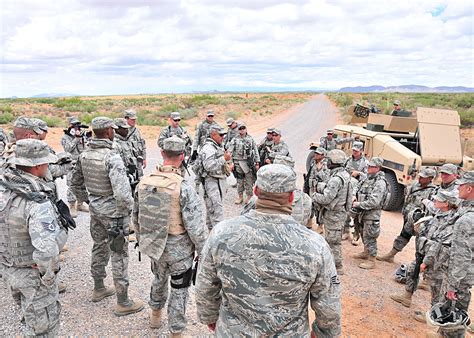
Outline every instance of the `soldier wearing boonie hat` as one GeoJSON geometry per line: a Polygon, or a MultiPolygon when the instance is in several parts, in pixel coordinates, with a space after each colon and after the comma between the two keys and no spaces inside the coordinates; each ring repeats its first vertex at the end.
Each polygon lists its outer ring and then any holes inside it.
{"type": "MultiPolygon", "coordinates": [[[[40,127],[37,121],[38,119],[29,118],[25,116],[21,116],[16,119],[13,126],[16,128],[33,131],[36,135],[40,135],[44,133],[44,132],[40,127]]],[[[18,138],[16,139],[20,139],[22,138],[18,138]]]]}
{"type": "Polygon", "coordinates": [[[16,141],[15,153],[14,157],[10,158],[8,162],[15,165],[29,167],[33,167],[44,164],[48,163],[54,163],[58,161],[58,157],[49,151],[49,146],[45,143],[39,140],[31,139],[25,139],[16,141]]]}

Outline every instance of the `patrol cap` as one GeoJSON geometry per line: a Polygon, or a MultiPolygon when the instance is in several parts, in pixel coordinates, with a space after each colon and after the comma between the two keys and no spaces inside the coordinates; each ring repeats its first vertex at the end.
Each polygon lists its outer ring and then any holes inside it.
{"type": "Polygon", "coordinates": [[[441,202],[447,202],[451,204],[456,204],[458,203],[458,199],[456,194],[453,192],[441,189],[439,189],[437,193],[433,198],[438,201],[441,202]]]}
{"type": "Polygon", "coordinates": [[[213,110],[208,110],[207,113],[208,118],[210,116],[214,116],[215,114],[213,110]]]}
{"type": "Polygon", "coordinates": [[[113,122],[116,126],[120,128],[129,129],[130,127],[130,126],[125,118],[115,118],[113,121],[113,122]]]}
{"type": "Polygon", "coordinates": [[[272,134],[273,133],[279,135],[281,135],[281,130],[277,128],[273,128],[272,134]]]}
{"type": "Polygon", "coordinates": [[[268,128],[267,129],[267,135],[269,133],[273,133],[274,129],[275,128],[270,128],[272,127],[268,128]]]}
{"type": "Polygon", "coordinates": [[[115,129],[119,128],[114,124],[114,121],[110,118],[100,116],[102,117],[97,117],[92,120],[91,124],[92,130],[101,129],[111,128],[115,129]]]}
{"type": "Polygon", "coordinates": [[[214,124],[210,127],[210,132],[214,132],[212,131],[219,133],[220,135],[224,135],[227,134],[227,133],[224,128],[223,129],[220,125],[214,124]]]}
{"type": "Polygon", "coordinates": [[[245,129],[246,127],[246,126],[245,122],[238,122],[238,129],[245,129]]]}
{"type": "Polygon", "coordinates": [[[58,161],[58,157],[50,152],[48,145],[44,142],[39,140],[33,139],[23,139],[17,141],[14,152],[15,156],[8,159],[9,163],[21,166],[32,167],[43,164],[50,163],[54,163],[58,161]]]}
{"type": "Polygon", "coordinates": [[[383,163],[383,159],[379,157],[372,157],[368,162],[368,166],[371,167],[382,167],[383,163]]]}
{"type": "Polygon", "coordinates": [[[170,118],[174,120],[180,120],[181,118],[180,113],[178,112],[171,112],[170,114],[170,118]]]}
{"type": "Polygon", "coordinates": [[[185,149],[185,142],[180,138],[176,136],[171,136],[173,137],[166,138],[163,142],[162,149],[163,151],[167,151],[179,153],[183,153],[185,149]]]}
{"type": "Polygon", "coordinates": [[[461,185],[466,184],[473,185],[474,183],[474,171],[472,170],[467,172],[466,172],[461,179],[458,180],[459,184],[461,185]]]}
{"type": "Polygon", "coordinates": [[[71,116],[73,117],[67,117],[67,120],[68,124],[77,124],[81,123],[78,118],[71,116]]]}
{"type": "Polygon", "coordinates": [[[433,179],[436,175],[436,171],[434,169],[427,167],[425,167],[421,169],[419,173],[419,176],[425,178],[429,177],[433,177],[433,179]]]}
{"type": "Polygon", "coordinates": [[[227,126],[228,126],[230,127],[235,121],[233,118],[228,118],[226,121],[227,126]]]}
{"type": "Polygon", "coordinates": [[[457,174],[458,172],[458,167],[455,165],[451,163],[447,163],[443,165],[442,165],[439,170],[440,173],[453,174],[457,174]]]}
{"type": "Polygon", "coordinates": [[[45,132],[39,127],[38,123],[33,120],[32,119],[25,116],[21,116],[16,119],[14,123],[14,127],[20,128],[33,131],[37,134],[42,134],[45,132]]]}
{"type": "Polygon", "coordinates": [[[394,100],[393,103],[393,105],[401,105],[401,101],[399,100],[394,100]]]}
{"type": "Polygon", "coordinates": [[[285,165],[291,168],[294,168],[295,164],[295,160],[291,157],[290,156],[286,156],[279,154],[277,155],[276,155],[273,161],[274,164],[280,164],[285,165]]]}
{"type": "Polygon", "coordinates": [[[328,129],[327,132],[327,134],[332,134],[335,132],[331,129],[328,129]]]}
{"type": "Polygon", "coordinates": [[[321,147],[317,147],[316,150],[313,151],[318,154],[325,155],[326,157],[327,151],[326,149],[321,147]]]}
{"type": "Polygon", "coordinates": [[[361,151],[362,151],[364,146],[362,142],[356,141],[355,141],[352,146],[352,150],[361,151]]]}
{"type": "Polygon", "coordinates": [[[257,171],[257,175],[256,186],[261,190],[270,193],[278,193],[291,192],[296,189],[296,174],[294,170],[287,166],[282,164],[269,164],[264,166],[257,171]]]}
{"type": "Polygon", "coordinates": [[[345,154],[342,150],[338,149],[332,149],[334,150],[330,150],[327,154],[327,158],[334,164],[342,164],[344,163],[346,159],[346,155],[345,154]]]}
{"type": "Polygon", "coordinates": [[[137,118],[137,114],[135,110],[133,109],[128,109],[124,111],[124,118],[132,119],[136,119],[137,118]]]}
{"type": "Polygon", "coordinates": [[[40,119],[36,118],[30,118],[30,119],[34,125],[38,127],[42,132],[48,132],[48,126],[46,122],[40,119]]]}

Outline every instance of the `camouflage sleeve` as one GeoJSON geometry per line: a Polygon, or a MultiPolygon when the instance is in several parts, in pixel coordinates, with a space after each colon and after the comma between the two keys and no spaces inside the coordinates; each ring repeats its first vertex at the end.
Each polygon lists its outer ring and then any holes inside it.
{"type": "Polygon", "coordinates": [[[261,162],[260,161],[260,156],[258,148],[256,143],[255,140],[252,139],[253,149],[254,162],[257,163],[261,162]]]}
{"type": "Polygon", "coordinates": [[[33,253],[33,259],[38,266],[39,271],[43,275],[47,273],[53,273],[59,271],[59,261],[58,257],[60,249],[63,247],[66,241],[66,232],[60,228],[56,213],[54,208],[49,200],[43,203],[31,203],[31,208],[29,209],[28,222],[29,233],[31,238],[32,244],[36,250],[33,253]]]}
{"type": "Polygon", "coordinates": [[[235,146],[235,139],[237,138],[234,138],[228,142],[226,146],[226,150],[230,152],[231,154],[234,150],[235,146]]]}
{"type": "MultiPolygon", "coordinates": [[[[223,172],[223,167],[226,161],[225,160],[223,156],[218,156],[216,159],[216,152],[206,151],[201,152],[203,153],[203,158],[202,162],[205,171],[210,174],[222,174],[223,172]]],[[[205,149],[208,150],[210,149],[205,149]]]]}
{"type": "Polygon", "coordinates": [[[312,200],[316,203],[320,205],[327,205],[331,203],[336,197],[339,190],[342,182],[340,178],[339,178],[335,176],[331,177],[327,183],[323,193],[321,193],[315,192],[312,196],[312,200]]]}
{"type": "Polygon", "coordinates": [[[328,245],[324,243],[322,250],[320,271],[310,289],[310,302],[312,310],[316,313],[315,319],[312,324],[312,330],[317,337],[337,337],[341,335],[341,308],[340,295],[341,291],[339,278],[337,274],[334,261],[328,245]]]}
{"type": "Polygon", "coordinates": [[[199,123],[196,128],[195,131],[194,141],[193,143],[192,150],[195,151],[197,150],[199,143],[199,142],[201,135],[201,123],[199,123]]]}
{"type": "Polygon", "coordinates": [[[159,148],[162,148],[163,144],[163,142],[167,137],[168,139],[168,128],[166,127],[161,130],[157,143],[159,148]]]}
{"type": "Polygon", "coordinates": [[[440,249],[441,243],[429,239],[423,238],[425,239],[423,247],[423,251],[425,252],[425,255],[423,259],[423,263],[432,268],[434,264],[435,260],[436,257],[440,249]]]}
{"type": "Polygon", "coordinates": [[[71,190],[72,190],[74,194],[79,200],[88,202],[89,200],[87,191],[85,187],[83,174],[81,162],[79,157],[79,159],[76,163],[73,169],[71,180],[71,190]]]}
{"type": "Polygon", "coordinates": [[[336,143],[336,144],[340,145],[341,144],[348,143],[353,141],[356,139],[353,137],[346,137],[344,138],[336,138],[334,139],[336,143]]]}
{"type": "Polygon", "coordinates": [[[79,144],[80,141],[81,143],[82,138],[76,137],[68,137],[65,135],[64,135],[61,141],[61,143],[65,152],[72,153],[73,153],[76,148],[79,144]]]}
{"type": "Polygon", "coordinates": [[[131,188],[129,182],[123,160],[117,152],[112,152],[110,156],[106,160],[106,165],[108,169],[108,175],[110,179],[114,197],[116,201],[116,210],[119,214],[124,215],[128,215],[132,209],[133,204],[133,200],[131,192],[131,188]]]}
{"type": "Polygon", "coordinates": [[[146,161],[146,144],[145,140],[142,136],[138,129],[137,130],[137,138],[139,145],[139,150],[144,161],[145,159],[146,161]]]}
{"type": "Polygon", "coordinates": [[[371,210],[376,209],[381,207],[381,202],[386,190],[386,185],[383,179],[377,179],[377,182],[375,183],[371,192],[366,200],[360,202],[360,207],[364,210],[371,210]]]}
{"type": "Polygon", "coordinates": [[[196,284],[195,294],[197,313],[200,322],[207,325],[208,324],[216,323],[219,316],[219,310],[222,299],[221,293],[222,285],[220,280],[218,277],[216,268],[213,261],[212,250],[214,239],[213,241],[212,231],[203,249],[200,260],[196,284]]]}
{"type": "Polygon", "coordinates": [[[474,248],[474,232],[472,222],[473,212],[468,212],[459,218],[454,225],[453,234],[453,238],[450,253],[447,278],[448,286],[448,290],[452,290],[457,291],[461,283],[470,272],[472,275],[472,260],[474,248]]]}
{"type": "Polygon", "coordinates": [[[180,203],[183,223],[186,230],[196,248],[197,254],[201,255],[207,236],[207,229],[205,226],[205,219],[203,206],[199,197],[193,187],[188,181],[183,181],[181,185],[180,203]]]}
{"type": "Polygon", "coordinates": [[[53,178],[59,178],[65,176],[70,171],[72,167],[72,163],[63,163],[59,164],[55,163],[48,164],[48,168],[53,178]]]}

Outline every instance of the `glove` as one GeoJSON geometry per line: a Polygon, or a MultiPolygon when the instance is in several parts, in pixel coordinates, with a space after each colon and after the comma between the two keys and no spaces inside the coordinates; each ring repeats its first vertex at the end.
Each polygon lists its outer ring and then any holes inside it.
{"type": "Polygon", "coordinates": [[[197,154],[197,150],[194,150],[191,156],[191,161],[195,161],[197,157],[198,153],[197,154]]]}

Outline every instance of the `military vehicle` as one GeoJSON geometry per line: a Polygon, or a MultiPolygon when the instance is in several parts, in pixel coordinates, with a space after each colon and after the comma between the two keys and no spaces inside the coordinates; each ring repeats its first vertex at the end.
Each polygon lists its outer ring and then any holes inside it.
{"type": "MultiPolygon", "coordinates": [[[[361,105],[356,105],[349,108],[349,113],[351,120],[348,125],[335,125],[334,130],[334,137],[343,137],[352,136],[364,143],[364,155],[368,158],[376,156],[384,159],[383,168],[391,193],[384,208],[386,210],[397,210],[403,206],[405,187],[412,184],[421,166],[429,166],[435,168],[446,163],[453,163],[468,171],[474,169],[474,159],[463,155],[459,128],[460,124],[460,118],[458,112],[450,110],[419,107],[411,117],[400,117],[374,113],[374,109],[365,107],[361,105]]],[[[337,146],[351,156],[352,143],[337,146]]],[[[309,149],[314,151],[320,142],[312,142],[309,149]]],[[[307,169],[311,163],[313,152],[311,151],[307,159],[307,169]]]]}

